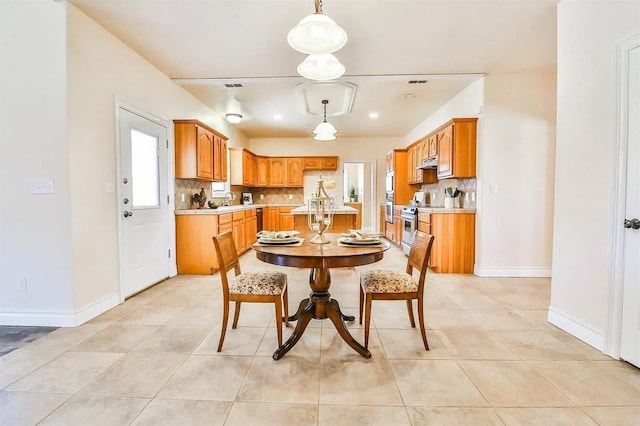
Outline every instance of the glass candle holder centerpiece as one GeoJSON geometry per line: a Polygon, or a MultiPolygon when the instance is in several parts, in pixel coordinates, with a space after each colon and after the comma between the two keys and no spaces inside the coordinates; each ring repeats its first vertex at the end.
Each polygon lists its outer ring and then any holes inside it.
{"type": "Polygon", "coordinates": [[[309,241],[315,244],[325,244],[330,242],[324,234],[330,229],[333,220],[334,198],[327,195],[325,188],[330,189],[336,186],[334,182],[325,182],[320,174],[318,182],[318,187],[315,193],[311,195],[308,201],[308,227],[317,234],[309,241]]]}

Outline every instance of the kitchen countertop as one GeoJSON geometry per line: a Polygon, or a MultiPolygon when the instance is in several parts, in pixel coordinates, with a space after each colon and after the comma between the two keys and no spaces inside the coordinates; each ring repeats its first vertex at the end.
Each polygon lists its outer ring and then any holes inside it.
{"type": "Polygon", "coordinates": [[[296,207],[301,206],[298,204],[254,204],[250,205],[243,205],[221,206],[216,209],[211,209],[207,207],[199,209],[176,210],[174,215],[219,215],[229,213],[260,208],[271,207],[296,207]]]}
{"type": "Polygon", "coordinates": [[[454,214],[462,214],[467,213],[465,214],[471,213],[476,214],[476,208],[458,208],[446,209],[441,206],[439,207],[418,207],[418,212],[423,213],[454,214]]]}
{"type": "MultiPolygon", "coordinates": [[[[347,206],[339,206],[334,208],[333,214],[357,214],[358,210],[354,208],[347,206]]],[[[290,213],[297,215],[308,214],[308,206],[304,205],[295,209],[290,213]]]]}

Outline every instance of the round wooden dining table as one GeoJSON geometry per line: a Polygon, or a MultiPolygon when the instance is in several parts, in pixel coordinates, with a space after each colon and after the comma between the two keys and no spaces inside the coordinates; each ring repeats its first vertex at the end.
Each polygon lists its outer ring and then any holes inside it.
{"type": "Polygon", "coordinates": [[[337,242],[341,234],[325,234],[331,243],[325,244],[314,244],[309,242],[314,234],[306,235],[301,246],[263,245],[258,243],[253,246],[258,259],[271,264],[301,268],[310,268],[309,283],[311,290],[308,298],[302,300],[296,313],[290,317],[288,321],[297,321],[296,327],[288,340],[274,352],[273,357],[276,361],[283,357],[300,339],[311,319],[330,319],[340,335],[346,343],[363,357],[370,358],[371,354],[367,349],[355,340],[348,330],[344,320],[353,321],[354,317],[343,314],[336,299],[332,299],[329,290],[331,283],[330,268],[353,267],[374,263],[382,259],[385,251],[389,249],[390,245],[385,239],[379,245],[372,245],[345,246],[337,242]]]}

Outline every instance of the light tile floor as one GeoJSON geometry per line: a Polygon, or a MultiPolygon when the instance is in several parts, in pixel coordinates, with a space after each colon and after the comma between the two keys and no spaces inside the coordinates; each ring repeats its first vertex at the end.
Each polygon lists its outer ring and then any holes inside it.
{"type": "MultiPolygon", "coordinates": [[[[238,329],[228,331],[222,353],[216,352],[221,320],[220,276],[178,276],[153,287],[78,328],[60,328],[0,358],[0,425],[28,424],[59,425],[396,425],[640,425],[640,370],[614,360],[545,322],[550,290],[550,279],[479,278],[474,276],[429,274],[426,290],[426,315],[431,351],[423,351],[419,330],[410,328],[404,302],[374,301],[370,347],[373,356],[369,361],[357,355],[341,339],[329,321],[312,321],[300,342],[282,359],[274,362],[270,356],[276,348],[273,304],[243,304],[238,329]]],[[[332,293],[347,313],[358,314],[358,273],[365,268],[332,270],[332,293]]],[[[308,293],[308,271],[263,264],[250,252],[240,258],[244,270],[280,269],[289,274],[291,311],[308,293]]],[[[405,269],[406,257],[393,247],[378,264],[366,266],[405,269]]],[[[363,341],[362,327],[356,322],[348,326],[359,341],[363,341]]]]}

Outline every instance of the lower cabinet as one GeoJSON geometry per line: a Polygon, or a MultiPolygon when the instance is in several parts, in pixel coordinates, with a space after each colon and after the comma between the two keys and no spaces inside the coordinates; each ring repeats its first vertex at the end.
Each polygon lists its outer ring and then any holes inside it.
{"type": "Polygon", "coordinates": [[[294,216],[291,212],[295,207],[279,207],[279,231],[285,231],[294,230],[295,227],[294,216]]]}
{"type": "Polygon", "coordinates": [[[197,274],[201,275],[212,274],[218,271],[219,267],[212,239],[213,236],[228,231],[232,232],[238,255],[248,251],[256,240],[257,226],[257,218],[255,209],[247,210],[219,215],[176,215],[176,259],[178,274],[197,274]]]}
{"type": "Polygon", "coordinates": [[[473,274],[475,259],[475,213],[449,214],[431,214],[430,216],[430,223],[431,233],[434,237],[434,241],[429,266],[435,273],[448,273],[473,274]]]}

